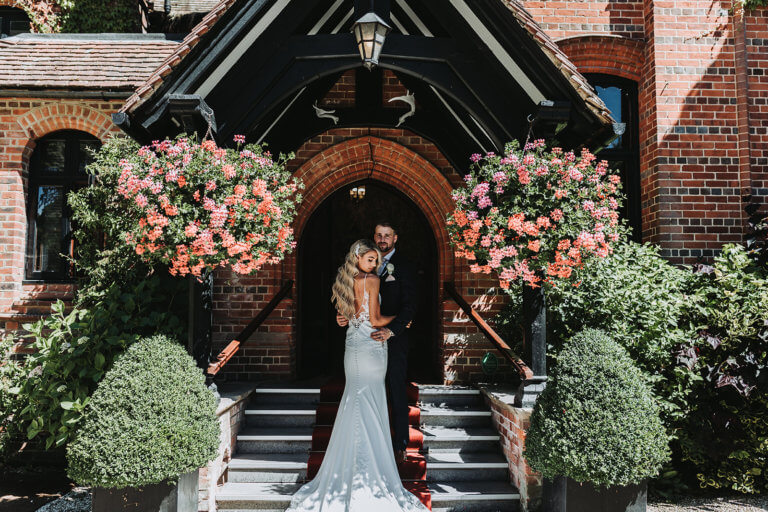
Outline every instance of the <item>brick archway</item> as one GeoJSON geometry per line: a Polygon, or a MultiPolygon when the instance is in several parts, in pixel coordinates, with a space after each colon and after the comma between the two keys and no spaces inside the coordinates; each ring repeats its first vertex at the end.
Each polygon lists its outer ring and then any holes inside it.
{"type": "MultiPolygon", "coordinates": [[[[396,188],[417,205],[427,219],[437,242],[439,282],[452,278],[454,271],[454,261],[445,224],[446,215],[452,210],[451,195],[452,187],[447,178],[439,172],[433,164],[412,150],[396,142],[373,136],[365,136],[347,140],[327,148],[303,163],[293,174],[304,182],[306,193],[298,211],[294,227],[296,240],[300,239],[305,225],[313,213],[328,196],[345,185],[366,178],[380,181],[396,188]]],[[[296,256],[293,252],[286,260],[284,269],[288,275],[296,275],[296,256]]]]}
{"type": "Polygon", "coordinates": [[[618,37],[591,35],[573,37],[557,41],[557,44],[581,73],[598,73],[611,75],[629,79],[637,82],[641,80],[644,61],[644,49],[641,41],[618,37]]]}
{"type": "Polygon", "coordinates": [[[74,103],[52,103],[32,110],[19,117],[17,121],[23,132],[28,135],[30,139],[36,139],[54,131],[67,129],[83,131],[91,134],[103,141],[111,133],[115,133],[119,131],[107,114],[84,105],[74,103]]]}

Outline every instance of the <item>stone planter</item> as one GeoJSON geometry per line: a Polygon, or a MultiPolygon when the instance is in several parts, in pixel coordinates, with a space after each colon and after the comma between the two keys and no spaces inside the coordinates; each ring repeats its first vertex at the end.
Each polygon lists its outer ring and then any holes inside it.
{"type": "Polygon", "coordinates": [[[647,501],[647,479],[638,484],[628,486],[596,487],[590,483],[580,483],[566,477],[558,477],[554,479],[545,479],[543,487],[543,512],[645,512],[647,501]]]}
{"type": "Polygon", "coordinates": [[[164,483],[135,487],[130,487],[119,489],[112,489],[95,487],[92,492],[92,512],[139,512],[198,512],[198,470],[180,476],[178,484],[164,483]]]}

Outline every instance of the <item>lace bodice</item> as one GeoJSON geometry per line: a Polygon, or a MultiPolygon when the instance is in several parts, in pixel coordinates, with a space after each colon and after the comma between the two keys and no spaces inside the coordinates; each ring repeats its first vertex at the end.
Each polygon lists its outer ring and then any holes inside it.
{"type": "Polygon", "coordinates": [[[362,302],[361,306],[359,311],[355,313],[354,317],[350,320],[350,324],[357,329],[366,321],[370,321],[369,300],[369,294],[367,289],[365,285],[365,281],[367,278],[367,273],[364,277],[363,290],[364,290],[362,302]]]}

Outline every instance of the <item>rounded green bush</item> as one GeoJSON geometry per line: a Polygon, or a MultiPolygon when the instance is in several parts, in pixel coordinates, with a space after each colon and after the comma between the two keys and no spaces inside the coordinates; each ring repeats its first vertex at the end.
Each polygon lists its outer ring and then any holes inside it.
{"type": "Polygon", "coordinates": [[[566,476],[578,481],[604,486],[633,484],[657,474],[662,465],[668,458],[668,439],[660,419],[658,408],[638,369],[625,350],[601,330],[587,329],[577,334],[565,344],[558,356],[549,381],[534,407],[526,440],[525,455],[531,467],[549,478],[566,476]]]}
{"type": "Polygon", "coordinates": [[[93,394],[79,432],[67,449],[68,471],[69,477],[81,484],[112,488],[139,486],[177,479],[180,475],[201,467],[216,456],[219,443],[219,426],[216,414],[216,400],[204,383],[204,376],[181,345],[164,336],[158,335],[138,341],[119,356],[93,394]]]}

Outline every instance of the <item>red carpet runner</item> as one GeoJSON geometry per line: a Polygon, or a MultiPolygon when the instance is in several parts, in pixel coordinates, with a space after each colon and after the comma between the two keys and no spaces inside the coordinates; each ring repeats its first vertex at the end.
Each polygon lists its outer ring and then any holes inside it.
{"type": "MultiPolygon", "coordinates": [[[[419,430],[420,420],[420,411],[416,404],[418,400],[418,388],[414,383],[409,383],[408,390],[410,431],[406,462],[399,467],[400,476],[406,489],[418,497],[431,510],[431,496],[426,483],[426,459],[420,452],[423,446],[423,433],[419,430]]],[[[307,479],[313,479],[321,465],[329,440],[341,397],[343,393],[345,382],[343,378],[335,378],[321,388],[320,399],[316,412],[316,421],[313,433],[311,449],[308,465],[307,479]]]]}

